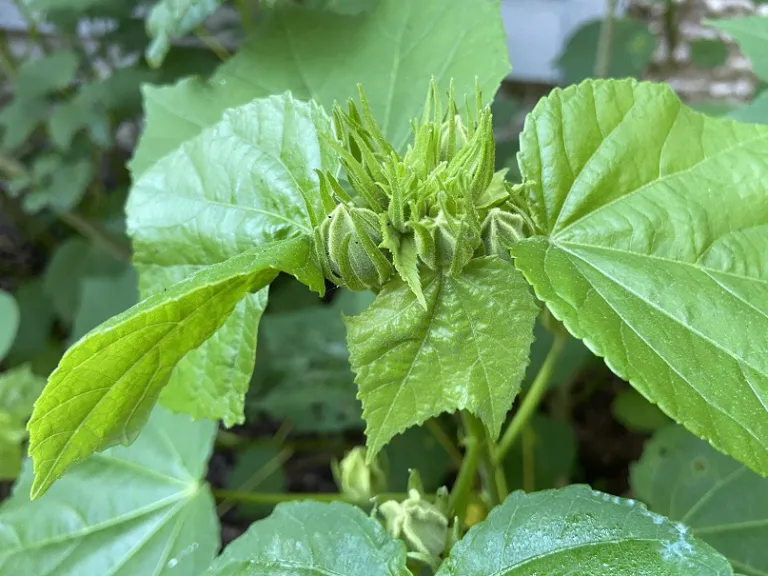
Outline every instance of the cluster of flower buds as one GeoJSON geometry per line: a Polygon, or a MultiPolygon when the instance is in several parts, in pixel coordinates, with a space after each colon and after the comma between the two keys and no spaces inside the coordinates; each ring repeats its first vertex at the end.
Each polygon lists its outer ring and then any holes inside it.
{"type": "Polygon", "coordinates": [[[526,233],[526,219],[516,207],[515,188],[504,182],[505,171],[495,172],[495,146],[490,108],[484,105],[478,88],[474,107],[465,101],[466,116],[461,116],[451,88],[447,108],[443,108],[433,80],[421,120],[413,122],[414,140],[402,157],[387,141],[374,118],[364,94],[360,88],[360,108],[351,100],[346,112],[337,106],[333,111],[335,135],[331,140],[339,155],[347,176],[350,192],[331,174],[321,174],[321,194],[326,216],[315,230],[315,246],[326,277],[336,284],[355,290],[378,290],[397,272],[425,307],[421,286],[423,269],[438,270],[455,277],[472,258],[487,255],[498,255],[509,258],[509,247],[526,233]]]}

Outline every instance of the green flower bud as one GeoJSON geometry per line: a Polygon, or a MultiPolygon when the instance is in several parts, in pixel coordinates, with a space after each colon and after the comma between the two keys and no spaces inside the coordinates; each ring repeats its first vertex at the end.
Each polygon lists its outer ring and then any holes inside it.
{"type": "Polygon", "coordinates": [[[523,229],[524,225],[524,220],[520,215],[508,212],[500,208],[493,208],[489,212],[484,221],[482,226],[481,233],[486,255],[497,255],[507,260],[511,260],[509,251],[512,246],[524,237],[523,229]]]}
{"type": "Polygon", "coordinates": [[[379,508],[379,512],[384,518],[386,529],[393,537],[402,539],[410,551],[434,559],[438,558],[445,549],[449,533],[449,520],[437,506],[422,498],[418,490],[410,489],[408,498],[404,502],[390,501],[384,502],[379,508]]]}
{"type": "Polygon", "coordinates": [[[332,466],[332,470],[338,486],[341,493],[357,501],[364,502],[372,498],[375,494],[385,491],[387,482],[386,477],[377,459],[370,465],[366,464],[366,449],[362,447],[355,447],[344,457],[340,463],[334,462],[332,466]]]}
{"type": "Polygon", "coordinates": [[[365,208],[359,208],[352,205],[339,204],[328,216],[319,228],[316,238],[318,249],[318,255],[327,278],[338,285],[347,287],[353,290],[379,289],[392,274],[393,267],[379,246],[382,240],[379,219],[375,212],[365,208]]]}

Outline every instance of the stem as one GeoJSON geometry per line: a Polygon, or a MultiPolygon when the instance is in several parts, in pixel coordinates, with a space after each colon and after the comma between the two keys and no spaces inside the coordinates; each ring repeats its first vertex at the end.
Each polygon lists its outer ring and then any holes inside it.
{"type": "Polygon", "coordinates": [[[534,436],[533,431],[530,425],[523,428],[522,437],[522,449],[523,489],[527,492],[533,492],[535,488],[535,465],[534,436]]]}
{"type": "Polygon", "coordinates": [[[607,0],[607,12],[602,24],[598,45],[597,54],[594,72],[595,77],[602,78],[608,77],[610,72],[611,57],[611,53],[617,4],[617,0],[607,0]]]}
{"type": "MultiPolygon", "coordinates": [[[[292,454],[292,450],[283,450],[264,464],[245,482],[239,487],[238,492],[245,490],[249,491],[257,487],[267,478],[279,470],[292,454]]],[[[222,516],[232,508],[235,504],[234,499],[224,499],[216,508],[218,516],[222,516]]]]}
{"type": "Polygon", "coordinates": [[[214,53],[218,57],[220,61],[225,62],[230,58],[230,55],[226,48],[213,36],[208,33],[204,28],[200,27],[193,31],[197,37],[204,43],[206,47],[214,53]]]}
{"type": "Polygon", "coordinates": [[[122,261],[130,261],[131,257],[130,249],[114,239],[96,224],[73,212],[57,212],[56,214],[59,219],[71,227],[79,233],[101,247],[116,259],[122,261]]]}
{"type": "Polygon", "coordinates": [[[253,23],[249,12],[249,8],[245,1],[246,0],[235,0],[235,4],[239,14],[241,22],[245,31],[250,34],[253,29],[253,23]]]}
{"type": "Polygon", "coordinates": [[[556,333],[553,344],[531,387],[525,396],[520,407],[504,433],[495,453],[495,463],[499,466],[523,429],[535,412],[547,389],[555,366],[563,349],[565,341],[565,335],[556,333]]]}
{"type": "MultiPolygon", "coordinates": [[[[244,503],[274,505],[284,502],[300,500],[313,500],[323,502],[332,502],[339,501],[361,506],[370,506],[373,502],[368,500],[362,501],[346,496],[340,493],[269,493],[247,492],[231,490],[213,490],[213,494],[216,499],[244,503]]],[[[376,500],[405,500],[409,496],[404,493],[383,493],[376,496],[376,500]]],[[[423,496],[428,499],[428,496],[423,496]]]]}
{"type": "Polygon", "coordinates": [[[425,426],[438,442],[441,446],[448,454],[456,467],[460,467],[462,463],[462,454],[448,435],[436,420],[431,419],[426,421],[425,426]]]}
{"type": "Polygon", "coordinates": [[[461,414],[466,436],[464,440],[466,451],[458,475],[451,492],[449,500],[449,507],[452,516],[458,516],[462,521],[465,517],[470,495],[475,481],[482,447],[484,431],[478,429],[476,418],[467,412],[462,412],[461,414]]]}

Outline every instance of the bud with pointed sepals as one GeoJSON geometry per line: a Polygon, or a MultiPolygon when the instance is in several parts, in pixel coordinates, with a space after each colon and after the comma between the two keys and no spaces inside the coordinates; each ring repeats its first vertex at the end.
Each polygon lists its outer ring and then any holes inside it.
{"type": "Polygon", "coordinates": [[[366,464],[366,448],[358,446],[352,449],[341,461],[332,463],[332,472],[341,493],[353,500],[363,502],[370,500],[373,496],[386,490],[387,479],[378,461],[375,457],[371,464],[366,464]]]}
{"type": "Polygon", "coordinates": [[[424,499],[417,489],[410,489],[406,500],[399,502],[391,500],[383,503],[378,510],[383,517],[387,531],[395,537],[403,540],[410,551],[428,559],[434,560],[440,557],[445,549],[449,534],[449,521],[443,512],[434,504],[424,499]]]}
{"type": "Polygon", "coordinates": [[[481,234],[486,255],[497,255],[506,260],[511,260],[509,252],[511,247],[524,237],[524,219],[519,215],[500,208],[493,208],[488,213],[482,225],[481,234]]]}
{"type": "Polygon", "coordinates": [[[346,204],[339,204],[330,213],[315,234],[318,254],[324,272],[327,278],[338,285],[354,290],[379,290],[392,274],[393,268],[383,251],[379,248],[382,238],[378,215],[371,210],[346,204]]]}

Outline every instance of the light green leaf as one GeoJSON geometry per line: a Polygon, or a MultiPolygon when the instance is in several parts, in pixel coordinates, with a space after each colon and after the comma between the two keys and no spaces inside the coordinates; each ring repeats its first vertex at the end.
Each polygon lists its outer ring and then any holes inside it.
{"type": "Polygon", "coordinates": [[[531,184],[526,193],[529,210],[542,235],[524,240],[513,248],[515,263],[558,319],[618,374],[675,420],[757,471],[768,474],[768,347],[763,336],[768,332],[768,269],[764,265],[768,244],[768,127],[711,118],[684,107],[668,86],[628,81],[589,81],[542,99],[527,120],[519,158],[522,173],[531,184]]]}
{"type": "Polygon", "coordinates": [[[36,59],[28,60],[19,68],[18,73],[14,81],[14,97],[21,100],[30,100],[67,87],[74,79],[79,63],[79,59],[76,53],[70,50],[60,50],[36,59]]]}
{"type": "Polygon", "coordinates": [[[223,0],[159,0],[154,6],[147,17],[146,26],[147,32],[153,40],[146,50],[146,59],[152,67],[160,67],[170,48],[171,41],[184,36],[202,24],[209,16],[215,12],[223,0]]]}
{"type": "Polygon", "coordinates": [[[299,574],[332,574],[336,576],[411,576],[406,567],[406,551],[403,543],[392,538],[376,520],[367,516],[359,509],[347,504],[336,502],[329,504],[308,501],[279,504],[268,518],[252,524],[247,532],[231,543],[206,571],[204,576],[295,576],[299,574]]]}
{"type": "Polygon", "coordinates": [[[615,419],[631,431],[638,432],[652,432],[669,424],[670,422],[666,415],[656,406],[648,401],[636,390],[630,388],[619,393],[615,398],[611,406],[611,411],[615,419]]]}
{"type": "Polygon", "coordinates": [[[634,493],[648,504],[652,510],[684,523],[691,528],[694,535],[712,546],[727,557],[734,569],[747,576],[762,576],[768,573],[768,551],[765,546],[768,533],[768,480],[759,476],[729,457],[717,452],[706,442],[697,438],[679,426],[671,426],[660,431],[647,443],[641,459],[632,469],[631,482],[634,493]]]}
{"type": "Polygon", "coordinates": [[[22,443],[26,438],[25,422],[32,412],[34,402],[42,390],[46,380],[33,374],[28,364],[24,365],[0,374],[0,479],[15,479],[18,475],[21,467],[22,457],[22,443]]]}
{"type": "Polygon", "coordinates": [[[204,268],[163,292],[147,299],[95,329],[69,349],[50,378],[28,425],[30,433],[30,453],[35,463],[35,481],[32,487],[32,498],[38,498],[72,464],[117,443],[129,444],[135,440],[173,369],[186,353],[198,347],[222,325],[238,302],[248,293],[260,290],[270,282],[280,270],[290,272],[319,292],[323,290],[323,276],[312,261],[308,238],[298,238],[258,246],[220,264],[204,268]]]}
{"type": "Polygon", "coordinates": [[[93,162],[89,159],[73,160],[55,156],[50,158],[52,167],[46,165],[46,169],[50,168],[49,172],[43,176],[44,181],[24,197],[24,209],[29,213],[36,213],[45,208],[49,208],[62,212],[71,210],[79,203],[92,179],[94,170],[93,162]]]}
{"type": "MultiPolygon", "coordinates": [[[[613,24],[613,42],[611,42],[609,77],[619,78],[630,77],[640,77],[650,62],[653,54],[657,47],[658,41],[646,23],[628,19],[616,19],[613,24]]],[[[573,84],[595,75],[595,69],[600,35],[603,24],[603,20],[593,20],[578,28],[568,40],[557,62],[562,74],[562,83],[573,84]]]]}
{"type": "Polygon", "coordinates": [[[138,287],[138,277],[134,268],[129,264],[125,264],[121,273],[115,276],[100,277],[96,276],[84,278],[81,284],[79,301],[86,304],[80,307],[75,317],[70,338],[73,343],[103,322],[135,305],[139,301],[138,287]]]}
{"type": "Polygon", "coordinates": [[[0,289],[0,361],[3,359],[13,344],[19,325],[19,321],[20,317],[19,308],[14,297],[10,294],[0,289]]]}
{"type": "Polygon", "coordinates": [[[349,364],[349,355],[345,339],[345,330],[341,315],[350,292],[345,291],[331,305],[265,316],[260,324],[260,343],[256,375],[261,389],[248,398],[249,412],[265,412],[275,419],[289,421],[297,432],[335,432],[363,427],[360,402],[356,398],[357,391],[349,364]]]}
{"type": "Polygon", "coordinates": [[[453,549],[436,576],[533,576],[537,575],[642,576],[726,576],[734,574],[726,560],[706,544],[691,536],[687,527],[650,512],[642,504],[592,490],[582,485],[575,485],[562,489],[526,494],[522,491],[514,492],[481,523],[473,527],[453,549]]]}
{"type": "Polygon", "coordinates": [[[427,305],[426,311],[407,286],[399,279],[387,283],[372,305],[360,315],[346,318],[351,365],[355,373],[366,424],[368,457],[372,458],[393,436],[440,413],[466,409],[480,417],[495,438],[518,391],[528,360],[533,327],[538,310],[523,279],[510,264],[494,256],[472,260],[457,278],[433,274],[425,276],[423,291],[427,305]]]}
{"type": "Polygon", "coordinates": [[[113,448],[76,466],[39,501],[30,502],[28,496],[33,474],[29,461],[10,498],[0,508],[0,574],[66,576],[107,575],[113,576],[172,575],[197,576],[203,572],[218,548],[218,524],[210,491],[202,479],[215,437],[216,425],[209,421],[192,422],[187,416],[172,415],[157,407],[142,433],[131,447],[113,448]]]}
{"type": "Polygon", "coordinates": [[[768,80],[768,17],[751,16],[747,17],[712,21],[706,23],[724,32],[733,38],[747,57],[751,60],[755,74],[763,80],[768,80]]]}
{"type": "Polygon", "coordinates": [[[336,101],[342,103],[357,94],[357,83],[363,84],[374,115],[392,144],[402,151],[411,135],[411,119],[421,114],[430,78],[434,75],[441,90],[446,90],[452,77],[457,96],[474,93],[476,76],[489,101],[509,70],[505,33],[500,20],[498,3],[481,0],[381,0],[371,12],[354,17],[285,6],[266,16],[236,55],[220,68],[210,81],[186,80],[172,87],[144,88],[147,122],[131,166],[134,176],[139,175],[153,163],[218,119],[225,109],[243,104],[257,98],[290,90],[297,98],[315,101],[329,110],[336,101]],[[337,65],[341,54],[345,65],[337,65]]]}
{"type": "MultiPolygon", "coordinates": [[[[312,233],[311,213],[321,214],[317,169],[336,173],[340,167],[335,153],[318,134],[331,128],[327,116],[316,104],[299,102],[287,94],[258,100],[226,112],[222,120],[159,162],[135,183],[126,206],[128,230],[133,239],[134,263],[140,274],[140,289],[143,296],[156,294],[193,273],[265,243],[312,233]]],[[[239,302],[227,321],[201,348],[182,359],[160,401],[169,409],[212,419],[222,418],[227,426],[243,422],[243,399],[253,372],[259,320],[267,301],[266,289],[239,302]]]]}

